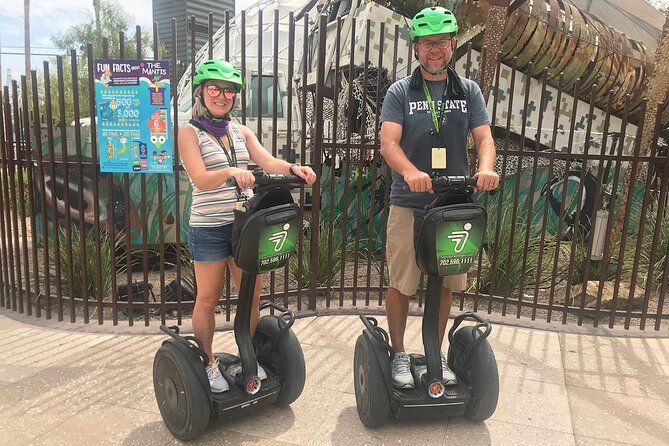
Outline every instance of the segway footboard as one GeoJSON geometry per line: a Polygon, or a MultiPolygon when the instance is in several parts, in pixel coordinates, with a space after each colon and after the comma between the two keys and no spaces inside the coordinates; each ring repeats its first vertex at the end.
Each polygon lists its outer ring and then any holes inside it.
{"type": "Polygon", "coordinates": [[[468,386],[461,382],[453,386],[447,386],[442,396],[436,399],[431,398],[427,396],[426,388],[427,384],[416,385],[414,389],[393,389],[393,396],[391,404],[391,410],[397,418],[414,419],[435,418],[460,416],[464,414],[469,400],[469,391],[468,386]]]}

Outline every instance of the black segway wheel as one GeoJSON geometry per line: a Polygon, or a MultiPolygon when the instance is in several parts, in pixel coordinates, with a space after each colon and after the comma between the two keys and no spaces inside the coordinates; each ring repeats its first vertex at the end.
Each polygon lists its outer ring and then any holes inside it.
{"type": "Polygon", "coordinates": [[[472,388],[472,396],[466,407],[464,417],[471,421],[481,422],[489,418],[494,412],[497,405],[499,393],[499,379],[496,360],[490,345],[486,339],[482,340],[480,345],[470,352],[469,358],[465,358],[465,349],[474,342],[473,332],[474,326],[464,326],[455,332],[453,338],[453,344],[449,347],[448,362],[458,379],[462,379],[472,388]],[[471,361],[471,367],[467,367],[467,360],[471,361]]]}
{"type": "Polygon", "coordinates": [[[278,343],[276,349],[272,350],[271,346],[274,340],[279,336],[280,328],[276,316],[265,316],[259,319],[253,340],[259,360],[262,364],[270,367],[281,386],[281,390],[274,404],[283,407],[287,406],[294,402],[301,394],[305,385],[306,371],[304,356],[299,342],[293,331],[289,329],[278,343]]]}
{"type": "Polygon", "coordinates": [[[162,417],[169,431],[179,440],[186,441],[195,439],[202,435],[208,426],[211,408],[210,402],[201,382],[192,366],[175,345],[170,342],[167,342],[160,347],[154,359],[153,372],[153,380],[156,399],[162,417]]]}
{"type": "Polygon", "coordinates": [[[390,408],[390,401],[386,384],[384,381],[384,376],[373,351],[373,347],[364,334],[359,336],[356,342],[354,357],[354,385],[358,415],[362,423],[368,427],[376,427],[380,425],[387,419],[390,408]]]}

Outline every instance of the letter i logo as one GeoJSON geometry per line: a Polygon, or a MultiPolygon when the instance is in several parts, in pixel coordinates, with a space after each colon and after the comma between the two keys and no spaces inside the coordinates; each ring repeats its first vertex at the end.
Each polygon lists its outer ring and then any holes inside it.
{"type": "Polygon", "coordinates": [[[472,227],[471,223],[466,223],[464,226],[463,231],[454,231],[447,237],[455,243],[454,252],[458,253],[462,252],[468,240],[469,232],[472,227]]]}
{"type": "Polygon", "coordinates": [[[277,252],[281,251],[287,238],[288,232],[288,228],[289,230],[291,224],[287,223],[283,226],[283,230],[272,234],[268,239],[275,244],[274,251],[277,252]]]}

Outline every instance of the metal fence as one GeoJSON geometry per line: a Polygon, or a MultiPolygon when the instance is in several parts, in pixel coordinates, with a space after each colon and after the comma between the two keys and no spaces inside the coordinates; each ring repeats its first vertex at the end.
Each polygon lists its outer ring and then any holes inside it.
{"type": "MultiPolygon", "coordinates": [[[[454,306],[514,318],[663,330],[669,326],[665,301],[669,271],[669,216],[667,208],[669,165],[659,117],[650,147],[640,147],[646,103],[639,113],[614,114],[587,101],[589,87],[577,83],[568,89],[550,87],[548,70],[533,78],[498,59],[490,105],[497,151],[497,169],[503,181],[498,191],[475,196],[489,211],[485,245],[469,275],[467,291],[455,294],[454,306]]],[[[119,48],[110,49],[105,38],[97,55],[92,42],[83,55],[73,50],[68,57],[44,64],[44,70],[5,87],[2,93],[0,192],[0,304],[11,310],[49,319],[118,324],[181,322],[193,310],[192,271],[184,241],[190,203],[187,176],[175,161],[175,174],[112,174],[99,172],[95,119],[85,126],[80,118],[95,115],[92,60],[96,57],[123,58],[127,53],[125,35],[119,34],[119,48]]],[[[276,11],[268,24],[261,15],[242,18],[239,28],[226,16],[227,26],[210,39],[210,44],[190,61],[221,54],[237,59],[261,88],[264,74],[273,79],[270,102],[259,93],[253,100],[272,111],[269,118],[247,116],[246,101],[242,102],[240,121],[252,124],[263,144],[276,155],[310,162],[320,178],[311,189],[299,192],[306,222],[295,259],[285,268],[265,276],[262,296],[293,309],[382,307],[387,281],[383,231],[389,205],[390,171],[379,156],[378,115],[385,91],[392,81],[411,72],[412,55],[399,24],[392,29],[368,19],[345,27],[342,17],[319,16],[315,23],[276,11]],[[301,48],[288,44],[286,72],[276,63],[268,70],[264,61],[268,54],[278,60],[280,27],[287,30],[289,43],[302,36],[301,48]],[[245,60],[253,55],[245,35],[252,19],[257,21],[255,64],[245,60]],[[239,54],[228,44],[234,31],[242,35],[239,54]],[[281,141],[277,131],[283,121],[288,128],[281,141]],[[283,76],[287,81],[283,92],[276,80],[283,76]]],[[[461,48],[455,65],[462,75],[475,79],[479,69],[479,53],[470,45],[461,48]]],[[[236,293],[227,283],[219,307],[229,320],[234,312],[236,293]]],[[[145,43],[135,37],[134,55],[146,53],[145,43]]],[[[154,25],[152,53],[158,59],[159,37],[154,25]]],[[[174,42],[194,43],[194,36],[177,36],[173,25],[174,42]]],[[[415,298],[422,308],[423,287],[415,298]]],[[[180,113],[175,99],[172,115],[180,113]]],[[[180,124],[175,118],[174,141],[180,124]]]]}

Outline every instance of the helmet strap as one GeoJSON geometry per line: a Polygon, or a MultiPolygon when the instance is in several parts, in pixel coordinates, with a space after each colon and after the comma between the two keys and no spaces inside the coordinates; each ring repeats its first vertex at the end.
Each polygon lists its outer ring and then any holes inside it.
{"type": "Polygon", "coordinates": [[[431,75],[436,76],[440,75],[446,72],[448,67],[448,64],[437,70],[432,70],[428,69],[425,65],[421,64],[421,67],[423,70],[431,75]]]}

